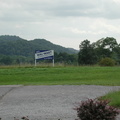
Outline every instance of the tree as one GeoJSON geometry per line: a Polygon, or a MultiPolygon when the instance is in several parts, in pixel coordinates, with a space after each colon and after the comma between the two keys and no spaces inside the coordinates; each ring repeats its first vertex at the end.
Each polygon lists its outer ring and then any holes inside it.
{"type": "Polygon", "coordinates": [[[120,43],[118,46],[113,49],[112,58],[117,61],[115,62],[118,64],[120,64],[120,43]]]}
{"type": "Polygon", "coordinates": [[[70,54],[63,52],[65,53],[56,53],[55,51],[55,62],[58,62],[66,64],[75,64],[76,63],[77,65],[77,54],[70,54]]]}
{"type": "Polygon", "coordinates": [[[94,48],[90,43],[90,40],[89,42],[86,38],[86,40],[82,41],[80,45],[80,50],[78,54],[78,61],[79,65],[90,64],[95,64],[97,60],[96,54],[94,48]]]}
{"type": "Polygon", "coordinates": [[[99,59],[107,57],[111,58],[114,53],[114,49],[118,46],[118,44],[115,38],[111,37],[105,37],[107,38],[103,38],[94,43],[93,44],[94,48],[96,49],[97,55],[99,59]]]}
{"type": "Polygon", "coordinates": [[[93,43],[96,48],[101,48],[99,47],[103,48],[106,48],[110,50],[116,47],[118,44],[115,38],[111,37],[105,37],[107,38],[103,38],[94,43],[93,43]]]}
{"type": "Polygon", "coordinates": [[[12,63],[12,58],[9,56],[2,56],[0,60],[0,64],[9,65],[13,64],[12,63]]]}

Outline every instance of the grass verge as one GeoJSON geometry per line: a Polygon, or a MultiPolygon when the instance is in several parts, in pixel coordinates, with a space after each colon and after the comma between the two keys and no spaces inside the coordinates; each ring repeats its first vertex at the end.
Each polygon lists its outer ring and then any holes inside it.
{"type": "Polygon", "coordinates": [[[110,101],[110,105],[116,107],[120,108],[120,91],[113,91],[115,92],[111,92],[107,94],[104,96],[100,97],[100,99],[105,100],[109,100],[110,101]]]}
{"type": "Polygon", "coordinates": [[[80,85],[84,84],[89,85],[102,85],[119,86],[120,84],[120,68],[118,67],[53,67],[48,67],[43,68],[35,67],[14,67],[12,68],[0,68],[0,85],[16,85],[20,84],[25,85],[67,85],[80,85]]]}

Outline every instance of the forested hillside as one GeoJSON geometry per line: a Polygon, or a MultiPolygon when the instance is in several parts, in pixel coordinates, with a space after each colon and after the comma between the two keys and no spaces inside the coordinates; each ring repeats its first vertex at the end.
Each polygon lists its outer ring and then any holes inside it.
{"type": "Polygon", "coordinates": [[[0,36],[0,54],[9,55],[16,55],[31,56],[34,54],[35,50],[49,50],[53,49],[54,51],[58,53],[63,52],[61,53],[65,52],[71,54],[73,54],[77,52],[77,50],[66,48],[58,45],[56,45],[44,39],[37,39],[31,40],[29,41],[21,38],[17,36],[11,36],[7,35],[5,36],[0,36]]]}
{"type": "Polygon", "coordinates": [[[14,63],[29,62],[34,62],[34,58],[35,50],[51,50],[51,49],[55,51],[56,59],[56,61],[60,60],[61,61],[65,61],[63,60],[68,59],[68,57],[72,56],[72,60],[73,58],[73,54],[76,54],[78,51],[74,49],[70,48],[66,48],[59,45],[54,44],[44,39],[37,39],[31,40],[29,41],[21,38],[17,36],[2,35],[1,37],[0,35],[0,64],[11,64],[11,60],[13,64],[14,63]],[[67,58],[64,57],[67,56],[67,58]],[[57,57],[59,56],[60,58],[57,57]],[[61,55],[63,56],[60,56],[61,55]]]}

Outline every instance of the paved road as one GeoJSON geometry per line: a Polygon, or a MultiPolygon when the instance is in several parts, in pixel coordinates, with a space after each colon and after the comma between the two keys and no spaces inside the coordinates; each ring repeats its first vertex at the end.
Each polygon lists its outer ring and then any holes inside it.
{"type": "Polygon", "coordinates": [[[63,120],[75,120],[73,119],[77,118],[76,113],[73,109],[77,103],[81,101],[81,100],[85,100],[89,98],[93,99],[99,96],[101,96],[111,91],[116,90],[120,90],[120,86],[105,86],[85,85],[80,85],[82,86],[76,85],[56,85],[54,86],[0,86],[0,116],[2,119],[3,120],[14,120],[13,118],[15,117],[20,118],[23,116],[29,116],[30,120],[56,120],[60,119],[63,120]]]}

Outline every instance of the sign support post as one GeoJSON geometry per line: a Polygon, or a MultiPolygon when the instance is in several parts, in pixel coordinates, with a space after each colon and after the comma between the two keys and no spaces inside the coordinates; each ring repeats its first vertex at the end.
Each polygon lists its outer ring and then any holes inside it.
{"type": "Polygon", "coordinates": [[[54,66],[54,57],[53,59],[53,68],[54,66]]]}
{"type": "Polygon", "coordinates": [[[36,65],[36,58],[35,60],[35,67],[36,65]]]}

